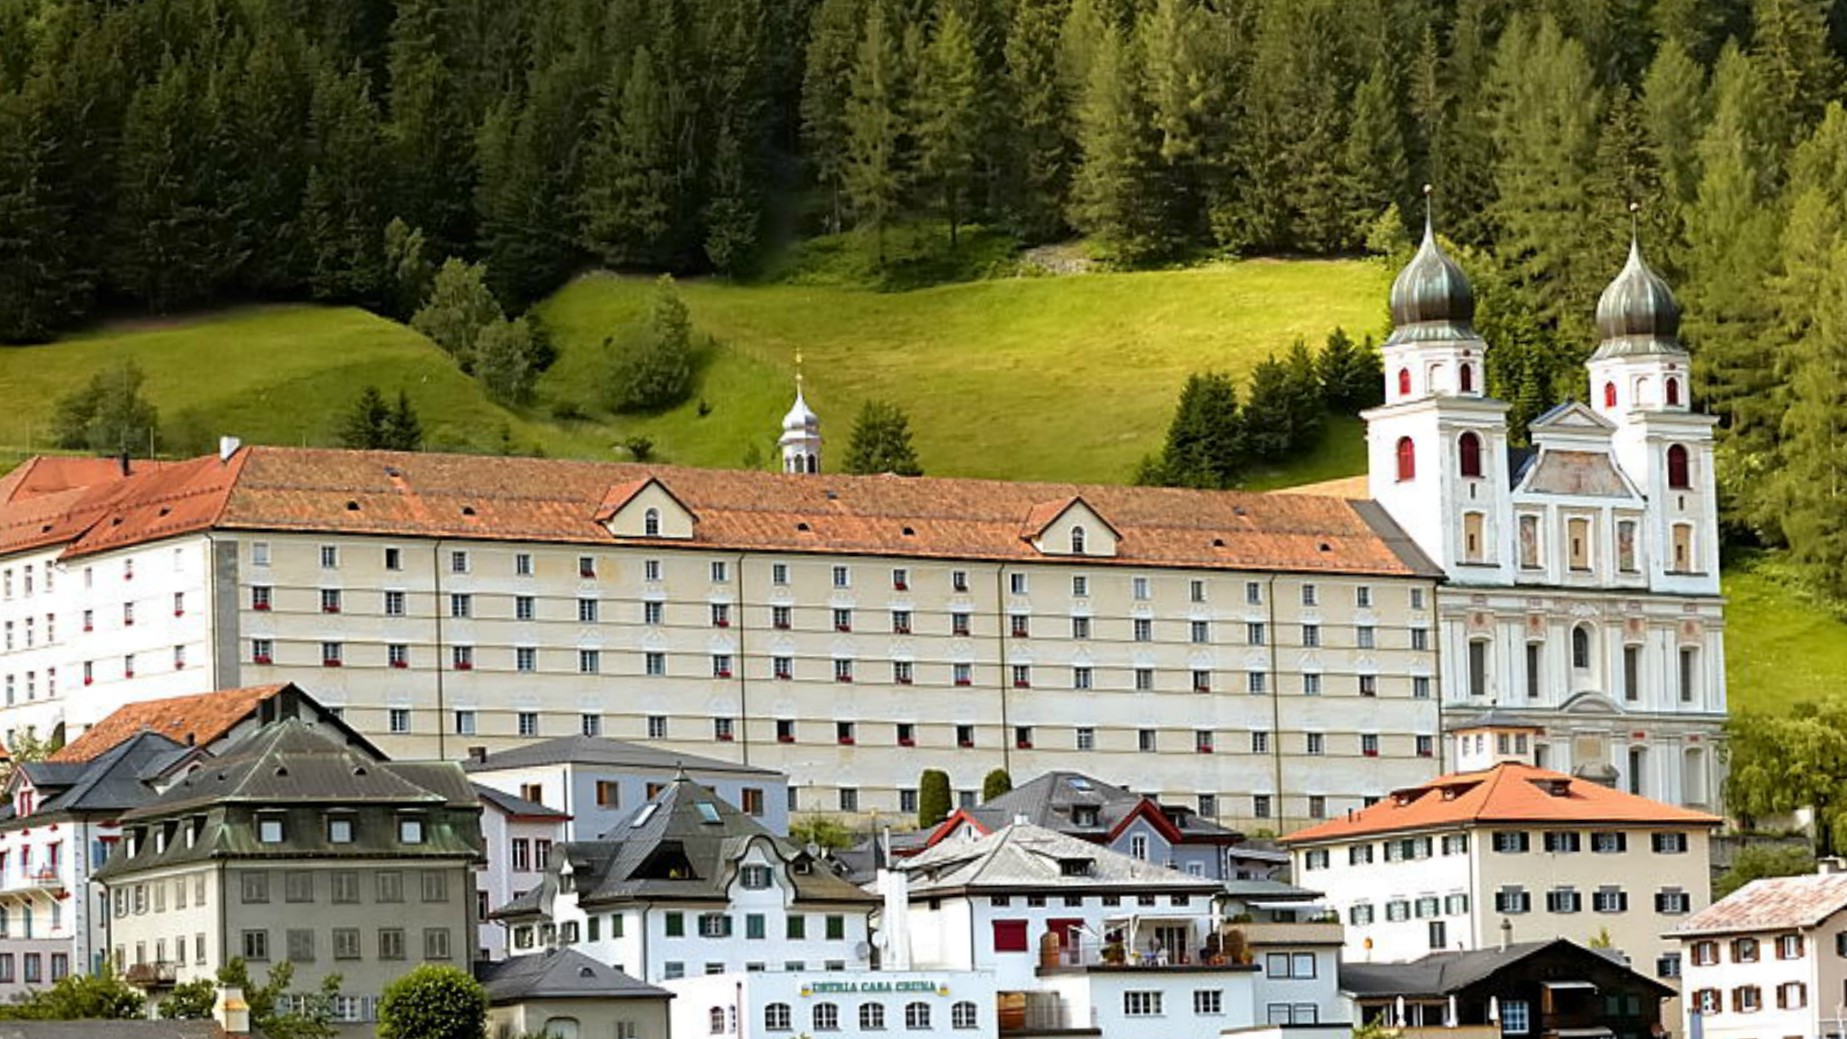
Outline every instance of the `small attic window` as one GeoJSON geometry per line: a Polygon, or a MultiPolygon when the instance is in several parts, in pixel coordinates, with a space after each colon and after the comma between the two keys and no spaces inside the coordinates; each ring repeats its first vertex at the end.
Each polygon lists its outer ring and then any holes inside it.
{"type": "Polygon", "coordinates": [[[825,498],[830,501],[834,501],[838,500],[838,495],[834,490],[829,489],[825,491],[825,498]]]}
{"type": "Polygon", "coordinates": [[[643,535],[649,537],[661,537],[661,517],[660,510],[656,508],[649,508],[644,513],[643,535]]]}
{"type": "Polygon", "coordinates": [[[123,517],[118,515],[112,518],[112,526],[118,526],[122,524],[124,519],[123,517]]]}
{"type": "Polygon", "coordinates": [[[1080,791],[1088,791],[1093,789],[1093,786],[1087,778],[1080,776],[1072,776],[1068,781],[1071,788],[1080,791]]]}
{"type": "Polygon", "coordinates": [[[695,808],[700,818],[702,823],[716,825],[722,822],[721,818],[715,804],[711,802],[702,801],[695,803],[695,808]]]}
{"type": "Polygon", "coordinates": [[[386,466],[383,471],[388,477],[397,478],[401,476],[401,472],[396,466],[386,466]]]}
{"type": "Polygon", "coordinates": [[[1070,549],[1072,554],[1081,555],[1086,552],[1087,535],[1084,526],[1078,525],[1072,527],[1070,531],[1070,549]]]}
{"type": "Polygon", "coordinates": [[[346,504],[346,510],[355,512],[360,510],[360,504],[355,500],[349,500],[346,504]]]}
{"type": "Polygon", "coordinates": [[[904,526],[901,531],[902,535],[906,537],[911,537],[915,536],[915,532],[913,528],[908,526],[904,526]]]}
{"type": "Polygon", "coordinates": [[[648,803],[641,807],[630,824],[631,828],[639,828],[646,824],[652,816],[658,809],[658,803],[648,803]]]}
{"type": "Polygon", "coordinates": [[[812,529],[810,524],[805,521],[796,523],[796,529],[801,532],[808,532],[812,529]]]}
{"type": "Polygon", "coordinates": [[[1224,539],[1219,537],[1215,537],[1212,542],[1212,546],[1216,548],[1221,548],[1225,547],[1226,543],[1224,539]]]}
{"type": "Polygon", "coordinates": [[[1077,858],[1060,860],[1060,875],[1066,877],[1081,877],[1088,876],[1091,870],[1092,860],[1077,858]]]}
{"type": "Polygon", "coordinates": [[[579,967],[579,976],[585,978],[594,978],[595,974],[594,969],[588,966],[579,967]]]}
{"type": "Polygon", "coordinates": [[[461,510],[461,514],[465,516],[476,516],[476,509],[471,505],[464,505],[461,510]]]}
{"type": "Polygon", "coordinates": [[[1247,511],[1243,505],[1235,505],[1233,508],[1233,514],[1241,517],[1247,515],[1247,511]]]}
{"type": "Polygon", "coordinates": [[[159,516],[164,517],[170,515],[172,509],[168,506],[162,506],[158,511],[159,516]]]}
{"type": "Polygon", "coordinates": [[[1328,552],[1332,551],[1332,547],[1330,543],[1323,541],[1318,544],[1318,550],[1322,552],[1328,552]]]}

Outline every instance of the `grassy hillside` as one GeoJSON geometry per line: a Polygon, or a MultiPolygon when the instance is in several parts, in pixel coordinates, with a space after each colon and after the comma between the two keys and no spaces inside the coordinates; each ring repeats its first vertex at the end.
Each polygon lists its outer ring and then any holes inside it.
{"type": "Polygon", "coordinates": [[[1847,623],[1838,604],[1828,603],[1809,591],[1788,561],[1776,553],[1748,553],[1729,561],[1725,575],[1727,672],[1731,706],[1734,711],[1782,711],[1792,704],[1843,695],[1842,677],[1847,675],[1847,623]]]}
{"type": "MultiPolygon", "coordinates": [[[[1337,325],[1359,333],[1383,326],[1387,272],[1372,262],[1245,262],[1185,271],[993,280],[890,293],[821,286],[690,283],[682,287],[696,324],[724,344],[706,368],[701,392],[712,411],[701,419],[693,403],[660,416],[619,423],[646,432],[669,459],[707,465],[737,465],[755,438],[766,453],[793,391],[790,379],[797,350],[803,354],[810,399],[834,445],[843,446],[859,404],[872,397],[890,398],[909,411],[923,467],[935,474],[1114,482],[1126,479],[1141,456],[1159,443],[1177,391],[1189,372],[1211,366],[1242,373],[1268,352],[1284,350],[1298,336],[1315,344],[1337,325]]],[[[560,343],[562,358],[541,384],[541,396],[596,412],[602,338],[644,309],[650,284],[634,279],[590,275],[569,285],[541,308],[560,343]]],[[[1363,465],[1361,446],[1350,424],[1288,481],[1351,473],[1363,465]]]]}

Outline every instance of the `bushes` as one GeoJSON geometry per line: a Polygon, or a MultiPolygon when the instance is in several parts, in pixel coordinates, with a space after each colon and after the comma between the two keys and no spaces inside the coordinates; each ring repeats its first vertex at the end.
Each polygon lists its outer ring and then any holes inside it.
{"type": "Polygon", "coordinates": [[[695,356],[694,334],[689,313],[672,278],[664,275],[657,281],[646,322],[604,342],[611,351],[611,369],[608,388],[609,405],[616,411],[655,411],[681,403],[691,394],[695,356]]]}
{"type": "Polygon", "coordinates": [[[485,1039],[488,1001],[484,988],[464,971],[451,967],[423,964],[386,986],[379,1005],[378,1039],[485,1039]]]}

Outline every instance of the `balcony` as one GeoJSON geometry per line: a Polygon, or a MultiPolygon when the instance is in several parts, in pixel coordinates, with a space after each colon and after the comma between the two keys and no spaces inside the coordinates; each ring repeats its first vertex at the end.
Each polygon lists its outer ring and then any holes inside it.
{"type": "Polygon", "coordinates": [[[1340,945],[1344,943],[1344,926],[1338,922],[1256,922],[1225,925],[1224,933],[1228,935],[1234,930],[1242,932],[1244,940],[1251,947],[1283,945],[1340,945]]]}
{"type": "Polygon", "coordinates": [[[171,986],[177,982],[177,964],[172,962],[158,962],[156,963],[139,963],[128,966],[124,972],[123,978],[128,984],[143,988],[171,986]]]}
{"type": "Polygon", "coordinates": [[[38,868],[22,872],[4,884],[7,893],[32,893],[39,892],[60,894],[67,888],[61,869],[55,866],[38,868]]]}

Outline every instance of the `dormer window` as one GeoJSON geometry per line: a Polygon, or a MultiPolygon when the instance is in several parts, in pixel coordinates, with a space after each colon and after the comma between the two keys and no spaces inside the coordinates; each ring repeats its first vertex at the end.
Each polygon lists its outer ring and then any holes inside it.
{"type": "Polygon", "coordinates": [[[1072,821],[1074,825],[1082,827],[1094,827],[1098,825],[1099,817],[1098,809],[1090,806],[1080,806],[1073,809],[1072,821]]]}
{"type": "Polygon", "coordinates": [[[1071,553],[1079,555],[1085,553],[1086,535],[1084,527],[1075,525],[1070,532],[1071,553]]]}
{"type": "Polygon", "coordinates": [[[425,840],[425,825],[423,817],[412,815],[408,815],[399,817],[398,824],[398,833],[400,843],[408,845],[422,845],[425,840]]]}
{"type": "Polygon", "coordinates": [[[348,844],[354,841],[354,819],[349,815],[342,815],[329,816],[327,823],[327,835],[329,843],[340,844],[348,844]]]}
{"type": "Polygon", "coordinates": [[[1091,861],[1087,859],[1060,859],[1060,866],[1061,877],[1081,877],[1088,876],[1090,872],[1091,861]]]}
{"type": "Polygon", "coordinates": [[[22,818],[32,814],[34,807],[34,792],[29,789],[21,789],[16,796],[16,814],[22,818]]]}
{"type": "Polygon", "coordinates": [[[281,844],[284,839],[284,818],[280,815],[264,815],[257,818],[257,835],[260,844],[281,844]]]}
{"type": "Polygon", "coordinates": [[[661,518],[660,511],[655,508],[648,508],[644,514],[644,535],[650,537],[658,537],[661,533],[661,518]]]}

